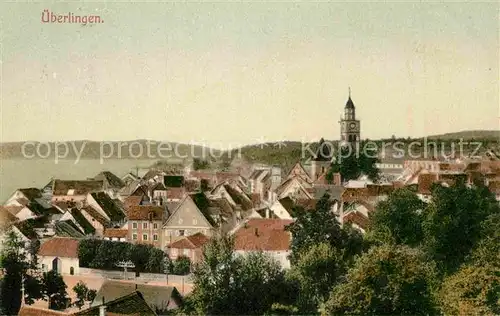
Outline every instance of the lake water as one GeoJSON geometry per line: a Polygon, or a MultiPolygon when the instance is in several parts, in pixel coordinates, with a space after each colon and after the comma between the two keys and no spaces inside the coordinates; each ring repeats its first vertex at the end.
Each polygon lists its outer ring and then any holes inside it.
{"type": "Polygon", "coordinates": [[[141,168],[145,168],[150,166],[158,160],[147,159],[114,159],[104,160],[102,165],[99,159],[90,159],[80,160],[75,165],[75,160],[61,160],[56,164],[53,159],[0,159],[0,203],[4,202],[16,189],[20,188],[35,187],[40,188],[44,186],[49,182],[51,177],[69,180],[83,180],[96,175],[100,172],[106,170],[111,172],[120,177],[129,172],[134,171],[136,167],[141,168]]]}

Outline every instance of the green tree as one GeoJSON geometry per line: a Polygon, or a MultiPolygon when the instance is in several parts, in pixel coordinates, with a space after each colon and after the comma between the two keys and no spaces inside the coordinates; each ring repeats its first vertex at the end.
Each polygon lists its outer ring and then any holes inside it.
{"type": "Polygon", "coordinates": [[[186,275],[190,273],[191,269],[191,261],[188,257],[184,256],[179,256],[173,263],[173,270],[174,274],[179,275],[186,275]]]}
{"type": "Polygon", "coordinates": [[[22,301],[21,288],[24,281],[25,294],[24,299],[26,304],[31,304],[37,299],[41,298],[40,287],[40,281],[37,277],[36,271],[30,269],[32,264],[27,257],[28,250],[24,242],[11,230],[8,231],[2,252],[2,263],[4,271],[4,275],[1,281],[0,290],[1,313],[5,315],[17,315],[22,301]]]}
{"type": "Polygon", "coordinates": [[[190,299],[193,309],[192,313],[208,315],[261,315],[270,309],[273,303],[288,303],[288,299],[292,294],[287,287],[288,283],[283,272],[277,262],[260,252],[252,253],[244,257],[236,256],[233,251],[233,238],[225,236],[219,236],[212,239],[204,248],[203,254],[204,260],[194,269],[194,287],[190,299]]]}
{"type": "Polygon", "coordinates": [[[481,238],[482,230],[482,222],[491,215],[500,213],[500,206],[491,192],[484,186],[476,186],[468,187],[462,180],[449,187],[435,185],[432,190],[432,198],[425,211],[425,219],[423,225],[425,246],[428,253],[436,262],[442,273],[451,274],[463,263],[481,238]]]}
{"type": "Polygon", "coordinates": [[[76,301],[72,304],[76,305],[80,310],[85,304],[85,302],[92,302],[95,298],[96,294],[96,290],[89,289],[86,284],[82,281],[80,281],[73,287],[73,291],[77,294],[76,301]]]}
{"type": "Polygon", "coordinates": [[[193,161],[193,169],[196,170],[202,170],[207,169],[210,167],[210,163],[208,161],[197,158],[194,158],[193,161]]]}
{"type": "Polygon", "coordinates": [[[165,264],[168,263],[168,258],[164,251],[160,249],[153,247],[151,247],[148,261],[146,265],[146,271],[150,272],[151,273],[164,273],[166,266],[165,264]]]}
{"type": "Polygon", "coordinates": [[[300,294],[297,305],[300,307],[301,312],[309,314],[317,312],[317,307],[327,299],[330,292],[340,278],[345,272],[346,267],[343,261],[342,256],[338,249],[333,248],[326,242],[315,245],[301,253],[296,264],[292,267],[291,274],[298,282],[300,289],[300,294]]]}
{"type": "Polygon", "coordinates": [[[354,146],[342,146],[338,148],[337,153],[338,153],[336,158],[332,164],[326,176],[326,180],[331,184],[333,180],[333,173],[340,173],[342,181],[346,181],[354,179],[358,179],[361,175],[366,175],[371,181],[379,181],[380,173],[375,164],[379,161],[377,151],[375,148],[371,148],[365,142],[361,143],[359,148],[355,148],[354,146]]]}
{"type": "Polygon", "coordinates": [[[95,239],[84,239],[79,242],[78,247],[78,251],[79,263],[81,267],[91,267],[91,263],[96,257],[97,251],[101,243],[102,243],[101,240],[95,239]]]}
{"type": "Polygon", "coordinates": [[[200,184],[200,190],[203,192],[205,192],[209,190],[209,184],[207,179],[201,179],[200,184]]]}
{"type": "Polygon", "coordinates": [[[129,256],[130,260],[135,266],[135,270],[137,275],[141,272],[145,272],[146,270],[151,252],[151,248],[153,248],[154,247],[150,245],[138,244],[133,244],[130,248],[129,256]]]}
{"type": "Polygon", "coordinates": [[[466,265],[449,277],[445,278],[439,295],[441,310],[447,315],[489,315],[491,316],[500,314],[500,268],[489,265],[485,266],[475,265],[466,265]]]}
{"type": "Polygon", "coordinates": [[[423,230],[422,225],[424,217],[424,212],[426,205],[415,193],[407,189],[404,188],[396,190],[390,194],[387,200],[379,202],[376,207],[376,211],[370,213],[370,223],[368,231],[368,239],[381,243],[386,243],[405,244],[411,246],[415,246],[421,243],[423,239],[423,230]]]}
{"type": "Polygon", "coordinates": [[[407,246],[384,245],[379,247],[374,247],[364,254],[349,271],[343,283],[335,287],[331,293],[330,298],[324,306],[324,313],[329,315],[336,314],[387,315],[427,315],[436,313],[435,302],[432,294],[434,287],[433,281],[434,269],[433,265],[426,261],[426,257],[420,250],[411,248],[407,246]]]}
{"type": "Polygon", "coordinates": [[[363,240],[360,234],[350,229],[349,226],[342,228],[331,210],[332,203],[328,194],[325,194],[317,203],[315,209],[306,211],[301,207],[293,209],[293,214],[295,221],[285,228],[292,233],[292,239],[290,247],[292,252],[290,258],[293,265],[297,261],[301,252],[319,243],[326,243],[335,248],[340,250],[343,255],[344,260],[351,261],[355,255],[359,254],[363,248],[363,240]]]}
{"type": "Polygon", "coordinates": [[[44,300],[49,301],[49,309],[59,310],[63,310],[68,306],[69,300],[68,296],[66,291],[67,287],[62,277],[55,271],[54,270],[47,272],[43,273],[43,280],[42,278],[44,300]]]}

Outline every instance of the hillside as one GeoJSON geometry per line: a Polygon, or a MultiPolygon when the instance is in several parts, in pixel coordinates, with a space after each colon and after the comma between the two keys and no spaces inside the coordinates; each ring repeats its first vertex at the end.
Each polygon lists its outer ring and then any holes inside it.
{"type": "Polygon", "coordinates": [[[445,140],[452,139],[463,139],[467,140],[476,139],[481,139],[500,140],[500,130],[474,130],[472,131],[463,131],[438,135],[429,136],[426,138],[433,139],[441,139],[445,140]]]}
{"type": "Polygon", "coordinates": [[[135,140],[123,142],[114,141],[108,142],[103,142],[79,140],[65,142],[60,144],[55,142],[46,143],[32,142],[26,142],[25,151],[26,156],[23,153],[23,148],[24,142],[0,143],[0,159],[19,158],[29,158],[33,156],[46,159],[54,158],[57,145],[59,156],[68,159],[74,159],[79,156],[82,159],[99,159],[102,153],[103,158],[108,159],[118,158],[127,159],[131,158],[136,159],[181,159],[195,156],[198,157],[212,153],[216,156],[220,151],[201,146],[169,142],[163,142],[147,140],[135,140]],[[35,151],[38,146],[39,152],[35,151]]]}

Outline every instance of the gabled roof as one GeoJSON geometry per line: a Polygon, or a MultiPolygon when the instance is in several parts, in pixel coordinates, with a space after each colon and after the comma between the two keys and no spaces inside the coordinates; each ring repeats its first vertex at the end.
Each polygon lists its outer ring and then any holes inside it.
{"type": "Polygon", "coordinates": [[[294,177],[294,175],[292,175],[292,171],[297,170],[300,172],[295,175],[302,177],[304,181],[312,181],[308,172],[304,169],[303,165],[299,162],[297,162],[290,170],[287,175],[286,178],[294,177]]]}
{"type": "Polygon", "coordinates": [[[21,307],[17,315],[20,316],[68,316],[69,314],[65,312],[57,311],[43,308],[39,307],[27,306],[21,306],[21,307]]]}
{"type": "Polygon", "coordinates": [[[200,192],[200,193],[191,194],[189,195],[197,207],[207,220],[212,226],[216,226],[216,224],[214,220],[210,214],[209,208],[210,208],[212,203],[210,201],[204,193],[200,192]]]}
{"type": "MultiPolygon", "coordinates": [[[[103,305],[106,307],[106,313],[113,313],[127,315],[155,316],[158,316],[151,308],[145,300],[141,292],[135,291],[127,295],[119,296],[112,300],[100,305],[97,305],[88,309],[71,314],[71,315],[76,316],[99,316],[100,306],[103,305]]],[[[131,283],[134,288],[135,290],[135,285],[131,283]]]]}
{"type": "Polygon", "coordinates": [[[104,192],[95,192],[90,194],[110,219],[113,222],[119,222],[125,218],[125,214],[123,210],[119,207],[109,195],[104,192]]]}
{"type": "Polygon", "coordinates": [[[38,198],[40,198],[42,197],[42,193],[40,189],[36,188],[21,188],[23,189],[19,189],[19,190],[28,200],[33,201],[38,198]]]}
{"type": "Polygon", "coordinates": [[[102,225],[105,227],[109,224],[109,220],[104,217],[101,213],[92,207],[90,206],[84,206],[80,211],[82,210],[86,212],[86,213],[97,221],[102,225]]]}
{"type": "Polygon", "coordinates": [[[72,208],[70,212],[70,213],[77,222],[83,229],[85,234],[93,234],[95,233],[95,229],[92,225],[84,216],[79,209],[75,208],[72,208]]]}
{"type": "Polygon", "coordinates": [[[120,195],[125,196],[129,196],[133,194],[141,184],[141,180],[136,179],[125,185],[120,191],[120,195]]]}
{"type": "Polygon", "coordinates": [[[244,211],[245,211],[249,210],[253,208],[253,204],[251,198],[246,195],[245,193],[241,192],[239,192],[230,185],[225,183],[224,187],[226,191],[230,196],[233,201],[237,204],[241,206],[244,211]]]}
{"type": "Polygon", "coordinates": [[[128,230],[126,229],[110,228],[106,228],[103,235],[104,237],[113,238],[126,238],[128,233],[128,230]]]}
{"type": "Polygon", "coordinates": [[[248,251],[254,251],[258,250],[267,251],[288,251],[290,246],[291,236],[289,232],[285,231],[285,227],[293,222],[292,220],[272,219],[258,219],[254,218],[249,220],[234,233],[235,239],[235,250],[248,251]]]}
{"type": "Polygon", "coordinates": [[[62,221],[58,221],[55,225],[55,230],[56,236],[61,237],[77,238],[81,238],[85,237],[85,236],[79,228],[70,220],[66,220],[62,221]]]}
{"type": "Polygon", "coordinates": [[[295,205],[294,201],[289,197],[286,197],[279,200],[278,201],[288,213],[290,213],[295,205]]]}
{"type": "Polygon", "coordinates": [[[127,212],[127,216],[128,220],[150,220],[150,213],[152,216],[152,220],[157,221],[165,221],[165,208],[161,206],[153,205],[138,205],[136,206],[132,206],[128,208],[127,212]]]}
{"type": "Polygon", "coordinates": [[[94,300],[91,306],[97,306],[105,297],[105,301],[112,301],[137,292],[141,293],[144,300],[151,309],[166,310],[168,305],[174,300],[178,304],[181,300],[181,296],[175,287],[171,286],[167,286],[151,285],[139,283],[125,282],[110,280],[106,280],[98,291],[94,300]]]}
{"type": "Polygon", "coordinates": [[[356,211],[352,211],[354,212],[350,212],[344,216],[343,221],[347,223],[352,223],[357,225],[364,230],[368,229],[367,228],[369,223],[369,219],[361,213],[356,211]]]}
{"type": "Polygon", "coordinates": [[[195,249],[200,248],[209,241],[208,237],[201,233],[196,233],[196,234],[189,236],[187,236],[168,245],[169,248],[184,249],[195,249]]]}
{"type": "Polygon", "coordinates": [[[18,221],[17,217],[16,217],[10,212],[2,206],[0,206],[0,228],[3,227],[5,227],[14,222],[18,221]]]}
{"type": "Polygon", "coordinates": [[[38,252],[38,256],[52,256],[57,257],[78,258],[78,243],[79,243],[77,239],[60,237],[54,237],[42,243],[38,252]]]}
{"type": "Polygon", "coordinates": [[[104,181],[94,180],[61,180],[55,179],[53,185],[53,196],[66,196],[70,190],[73,190],[72,195],[87,195],[88,193],[100,191],[104,190],[104,181]]]}
{"type": "Polygon", "coordinates": [[[124,181],[114,174],[109,171],[104,171],[95,176],[93,180],[102,180],[106,181],[110,188],[119,189],[123,188],[126,185],[124,181]]]}

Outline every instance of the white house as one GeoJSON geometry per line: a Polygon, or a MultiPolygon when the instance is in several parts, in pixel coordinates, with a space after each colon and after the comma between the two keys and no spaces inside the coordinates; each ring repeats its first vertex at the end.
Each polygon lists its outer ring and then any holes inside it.
{"type": "Polygon", "coordinates": [[[78,244],[79,243],[77,239],[61,237],[54,237],[42,243],[38,253],[39,261],[41,265],[42,271],[46,272],[54,270],[61,274],[67,274],[72,275],[79,274],[78,244]]]}
{"type": "Polygon", "coordinates": [[[257,251],[261,251],[279,262],[282,268],[286,269],[290,268],[290,262],[288,258],[290,251],[291,234],[285,230],[285,227],[293,222],[293,220],[273,219],[260,219],[254,218],[249,220],[234,231],[235,243],[235,253],[238,255],[245,255],[257,251]]]}

